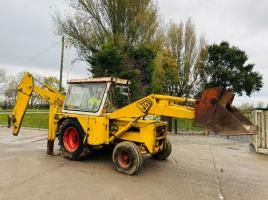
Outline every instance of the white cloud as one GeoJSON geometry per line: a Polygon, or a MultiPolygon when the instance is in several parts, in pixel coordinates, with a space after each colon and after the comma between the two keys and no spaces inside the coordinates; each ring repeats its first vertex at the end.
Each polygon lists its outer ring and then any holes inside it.
{"type": "MultiPolygon", "coordinates": [[[[206,36],[207,40],[211,43],[226,40],[242,49],[246,51],[249,57],[249,61],[256,63],[256,70],[264,74],[264,89],[259,93],[254,94],[250,101],[254,98],[268,98],[268,69],[266,62],[267,56],[268,42],[267,38],[268,32],[268,1],[262,0],[255,1],[251,0],[238,0],[234,1],[228,0],[163,0],[159,0],[159,7],[162,16],[167,23],[170,19],[177,22],[184,21],[190,16],[196,25],[197,32],[206,36]]],[[[0,11],[1,15],[0,22],[1,27],[0,36],[0,67],[3,67],[11,73],[18,71],[26,70],[31,72],[50,75],[57,75],[58,71],[60,56],[60,42],[61,38],[55,34],[55,28],[51,17],[57,9],[63,12],[68,11],[65,0],[29,0],[25,1],[17,0],[11,1],[1,1],[0,11]],[[40,53],[52,46],[53,47],[40,55],[40,53]],[[58,44],[53,46],[56,42],[58,44]]],[[[82,63],[71,64],[76,55],[74,50],[66,50],[64,76],[66,81],[68,72],[69,78],[87,77],[86,65],[82,63]]]]}
{"type": "Polygon", "coordinates": [[[160,11],[167,23],[171,19],[174,21],[180,22],[181,20],[185,21],[189,17],[191,17],[196,26],[196,30],[200,35],[204,34],[209,43],[218,43],[224,40],[229,41],[231,45],[235,45],[246,52],[249,58],[249,62],[252,62],[256,64],[255,70],[260,72],[263,74],[264,82],[264,87],[260,93],[256,93],[250,98],[243,97],[245,101],[257,101],[258,98],[268,98],[268,77],[267,56],[268,42],[267,38],[268,32],[268,1],[262,0],[255,1],[253,0],[237,0],[233,1],[229,0],[224,1],[222,0],[179,0],[181,1],[173,0],[159,0],[159,5],[160,11]]]}

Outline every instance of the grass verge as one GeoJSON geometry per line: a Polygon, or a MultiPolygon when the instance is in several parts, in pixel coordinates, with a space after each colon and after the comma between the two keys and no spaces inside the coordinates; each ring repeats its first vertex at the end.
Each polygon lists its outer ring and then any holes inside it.
{"type": "MultiPolygon", "coordinates": [[[[40,109],[28,109],[25,115],[22,123],[22,127],[36,128],[40,128],[47,129],[48,127],[48,115],[48,110],[40,109]],[[41,112],[43,113],[39,113],[37,112],[41,112]],[[42,112],[47,112],[47,113],[45,113],[42,112]]],[[[193,120],[185,119],[174,119],[172,120],[177,120],[177,128],[178,130],[191,131],[201,131],[204,130],[193,126],[193,120]]],[[[1,114],[3,112],[9,112],[7,111],[0,111],[0,126],[1,125],[7,126],[7,114],[1,114]]],[[[173,129],[174,127],[174,122],[173,124],[173,129]]]]}
{"type": "MultiPolygon", "coordinates": [[[[40,128],[47,129],[48,127],[48,113],[26,113],[23,120],[22,125],[22,127],[36,128],[40,128]]],[[[0,125],[8,126],[7,125],[7,115],[5,114],[0,114],[0,125]]]]}

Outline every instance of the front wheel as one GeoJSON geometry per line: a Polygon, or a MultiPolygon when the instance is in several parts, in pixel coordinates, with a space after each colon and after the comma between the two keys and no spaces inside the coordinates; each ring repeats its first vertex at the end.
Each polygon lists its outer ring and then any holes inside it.
{"type": "Polygon", "coordinates": [[[135,143],[128,141],[124,141],[116,145],[113,151],[113,162],[116,170],[122,173],[128,174],[131,175],[135,174],[139,172],[142,166],[143,158],[141,153],[138,147],[135,143]]]}
{"type": "Polygon", "coordinates": [[[59,130],[58,136],[60,148],[63,155],[65,157],[72,160],[80,160],[84,158],[85,158],[86,154],[85,150],[86,150],[84,143],[83,145],[84,136],[85,138],[85,133],[82,128],[78,121],[73,119],[66,119],[62,124],[59,130]]]}
{"type": "Polygon", "coordinates": [[[162,151],[152,155],[153,158],[159,160],[164,160],[168,158],[171,153],[172,149],[172,146],[169,140],[167,138],[166,143],[164,149],[162,151]]]}

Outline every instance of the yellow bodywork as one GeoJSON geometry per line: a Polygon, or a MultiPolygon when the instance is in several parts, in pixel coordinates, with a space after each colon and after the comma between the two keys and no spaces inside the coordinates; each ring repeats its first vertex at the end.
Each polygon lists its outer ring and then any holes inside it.
{"type": "Polygon", "coordinates": [[[49,102],[50,106],[49,115],[49,119],[48,142],[54,142],[57,133],[63,121],[70,118],[77,120],[86,134],[84,141],[86,143],[90,146],[107,145],[119,142],[125,140],[134,142],[139,146],[142,153],[147,153],[154,154],[162,150],[164,147],[167,136],[167,123],[153,120],[144,120],[143,118],[148,115],[161,116],[167,116],[181,118],[194,119],[194,108],[183,105],[183,103],[190,102],[194,102],[194,99],[190,99],[160,95],[150,95],[111,113],[104,113],[97,116],[92,115],[78,114],[63,112],[62,109],[65,97],[64,95],[48,86],[34,79],[31,74],[26,73],[18,88],[18,93],[15,106],[10,116],[11,121],[14,125],[13,130],[13,135],[18,135],[22,120],[30,98],[33,92],[37,94],[45,100],[49,102]]]}

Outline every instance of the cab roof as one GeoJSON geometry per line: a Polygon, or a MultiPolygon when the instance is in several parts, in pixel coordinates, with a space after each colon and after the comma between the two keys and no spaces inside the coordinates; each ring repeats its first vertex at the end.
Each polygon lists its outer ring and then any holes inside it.
{"type": "Polygon", "coordinates": [[[100,78],[95,78],[79,79],[73,79],[68,81],[68,84],[79,83],[92,83],[107,82],[111,82],[125,85],[131,83],[128,80],[114,77],[98,77],[100,78]]]}

